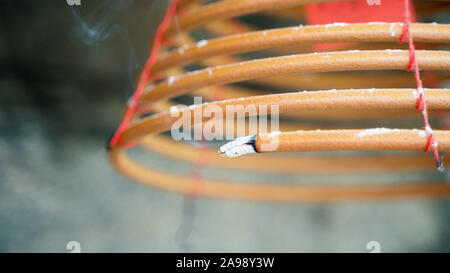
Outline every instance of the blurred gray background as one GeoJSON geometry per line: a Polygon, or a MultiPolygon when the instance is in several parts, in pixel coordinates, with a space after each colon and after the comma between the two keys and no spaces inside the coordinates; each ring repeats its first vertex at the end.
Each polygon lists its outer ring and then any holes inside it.
{"type": "MultiPolygon", "coordinates": [[[[203,199],[194,200],[178,195],[139,185],[121,176],[108,164],[105,148],[106,142],[118,124],[122,107],[133,90],[134,79],[144,63],[157,24],[163,16],[166,1],[136,0],[121,1],[81,0],[81,7],[70,7],[64,0],[42,1],[0,1],[0,252],[68,252],[65,245],[70,241],[79,241],[83,252],[312,252],[367,252],[366,243],[374,240],[380,242],[383,252],[429,252],[450,251],[450,202],[446,200],[411,200],[377,203],[355,203],[318,205],[261,203],[203,199]]],[[[172,169],[183,168],[182,163],[162,159],[152,154],[154,162],[172,169]]]]}

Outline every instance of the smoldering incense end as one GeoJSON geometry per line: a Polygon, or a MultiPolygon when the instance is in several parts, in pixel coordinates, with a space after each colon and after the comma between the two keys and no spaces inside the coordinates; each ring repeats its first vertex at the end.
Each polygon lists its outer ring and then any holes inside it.
{"type": "Polygon", "coordinates": [[[219,154],[224,157],[236,157],[241,156],[247,154],[256,153],[255,145],[256,135],[252,135],[250,136],[240,137],[224,145],[219,148],[219,154]]]}

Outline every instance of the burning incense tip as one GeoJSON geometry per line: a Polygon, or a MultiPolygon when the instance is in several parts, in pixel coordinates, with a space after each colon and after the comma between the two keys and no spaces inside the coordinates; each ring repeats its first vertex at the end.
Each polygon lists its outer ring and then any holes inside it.
{"type": "Polygon", "coordinates": [[[247,154],[256,153],[255,145],[256,135],[250,135],[252,136],[247,136],[238,138],[224,145],[219,148],[219,154],[223,157],[236,157],[241,156],[247,154]]]}

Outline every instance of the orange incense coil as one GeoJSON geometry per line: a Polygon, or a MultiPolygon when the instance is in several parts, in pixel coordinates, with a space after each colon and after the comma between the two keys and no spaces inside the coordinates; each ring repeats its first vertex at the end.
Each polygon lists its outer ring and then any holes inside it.
{"type": "MultiPolygon", "coordinates": [[[[412,74],[404,72],[410,63],[408,48],[398,49],[398,41],[402,33],[403,23],[385,23],[333,24],[313,26],[296,26],[261,30],[236,22],[237,17],[260,12],[277,16],[276,8],[297,8],[306,4],[326,1],[298,0],[224,0],[201,6],[202,1],[178,0],[179,14],[165,32],[165,40],[172,40],[177,45],[173,50],[165,47],[152,67],[152,73],[166,79],[160,82],[150,82],[138,101],[140,109],[152,108],[152,115],[143,117],[139,112],[134,114],[132,124],[121,133],[122,143],[137,143],[149,150],[182,161],[217,168],[244,171],[248,173],[311,174],[361,173],[433,171],[433,158],[421,152],[427,145],[427,131],[421,126],[405,127],[403,119],[421,120],[417,110],[417,91],[412,74]],[[192,126],[203,126],[211,117],[194,118],[196,110],[201,111],[207,106],[225,111],[227,107],[237,105],[247,107],[276,106],[281,116],[293,119],[288,122],[281,120],[280,128],[291,130],[297,123],[298,129],[294,131],[270,132],[246,131],[248,143],[238,139],[223,146],[219,151],[224,155],[242,155],[252,150],[257,153],[234,158],[221,158],[216,147],[198,149],[187,143],[174,141],[167,137],[157,135],[171,130],[182,113],[189,113],[192,126]],[[186,108],[175,108],[173,98],[189,95],[201,95],[207,103],[186,108]],[[352,43],[350,50],[317,53],[310,51],[315,43],[352,43]],[[317,151],[384,151],[376,154],[359,153],[325,155],[317,154],[292,154],[288,152],[317,151]],[[209,27],[219,37],[206,40],[194,40],[191,30],[209,27]],[[366,122],[372,123],[382,120],[397,125],[391,128],[364,127],[359,124],[366,122]],[[262,51],[271,55],[258,58],[248,58],[241,54],[262,51]],[[194,71],[186,71],[185,66],[195,64],[201,68],[194,71]],[[377,45],[375,50],[361,50],[368,45],[377,45]],[[297,52],[289,53],[298,44],[303,45],[297,52]],[[393,153],[388,151],[419,151],[414,153],[393,153]],[[305,92],[282,91],[291,89],[310,90],[305,92]],[[246,81],[254,85],[235,85],[246,81]],[[277,146],[269,149],[275,138],[277,146]]],[[[193,178],[151,168],[132,160],[126,153],[126,146],[116,145],[109,149],[110,161],[118,171],[138,182],[167,190],[216,198],[233,198],[253,200],[300,202],[322,202],[414,197],[442,197],[450,195],[450,186],[442,178],[424,181],[372,184],[358,183],[350,185],[263,182],[251,183],[220,179],[203,179],[199,187],[193,178]]],[[[413,23],[410,28],[414,40],[432,48],[416,50],[419,69],[435,71],[434,78],[436,86],[449,79],[450,52],[439,49],[450,42],[450,25],[427,23],[413,23]]],[[[428,110],[448,110],[450,106],[450,94],[446,88],[424,88],[428,110]]],[[[450,133],[440,128],[434,128],[439,151],[450,151],[450,133]]]]}

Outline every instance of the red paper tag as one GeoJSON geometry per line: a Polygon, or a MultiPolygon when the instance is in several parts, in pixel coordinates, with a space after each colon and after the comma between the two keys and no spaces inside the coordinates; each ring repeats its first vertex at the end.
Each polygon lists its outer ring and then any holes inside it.
{"type": "MultiPolygon", "coordinates": [[[[309,25],[324,24],[328,24],[337,22],[346,23],[386,22],[404,22],[404,0],[355,0],[353,1],[336,2],[313,4],[306,5],[306,18],[309,25]]],[[[316,47],[317,50],[328,50],[332,48],[336,48],[337,44],[321,44],[316,47]]],[[[411,13],[412,17],[412,21],[415,22],[415,15],[413,7],[411,13]]]]}

